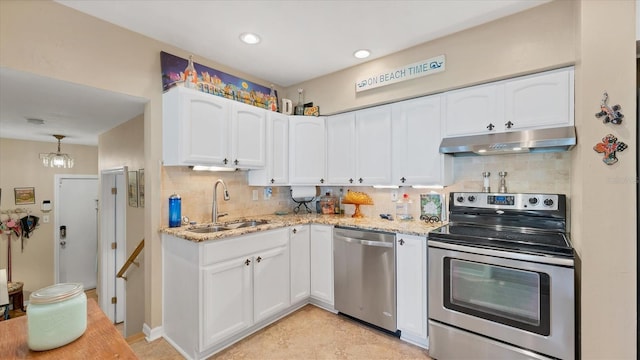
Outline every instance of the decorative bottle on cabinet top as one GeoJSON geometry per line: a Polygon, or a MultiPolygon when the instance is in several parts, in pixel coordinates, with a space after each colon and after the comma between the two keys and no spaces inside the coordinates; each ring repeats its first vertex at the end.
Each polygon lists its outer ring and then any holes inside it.
{"type": "Polygon", "coordinates": [[[298,102],[295,107],[294,112],[295,115],[304,115],[304,106],[303,93],[303,89],[301,88],[298,89],[299,97],[298,102]]]}
{"type": "Polygon", "coordinates": [[[193,61],[193,56],[191,55],[190,54],[188,64],[184,71],[184,86],[188,88],[196,89],[198,80],[197,73],[194,66],[193,61]]]}

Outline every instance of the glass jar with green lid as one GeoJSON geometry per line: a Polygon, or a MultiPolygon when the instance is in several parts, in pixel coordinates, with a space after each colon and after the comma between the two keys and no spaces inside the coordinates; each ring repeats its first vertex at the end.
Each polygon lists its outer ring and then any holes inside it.
{"type": "Polygon", "coordinates": [[[30,295],[27,313],[28,337],[28,347],[35,351],[44,351],[65,345],[77,339],[85,332],[87,324],[87,299],[83,289],[83,285],[79,283],[60,283],[37,290],[30,295]]]}

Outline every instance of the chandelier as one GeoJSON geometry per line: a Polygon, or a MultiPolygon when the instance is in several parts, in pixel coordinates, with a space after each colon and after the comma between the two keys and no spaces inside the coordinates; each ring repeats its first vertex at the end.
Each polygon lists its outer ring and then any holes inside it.
{"type": "Polygon", "coordinates": [[[74,162],[73,158],[69,155],[65,153],[61,153],[60,144],[61,140],[66,136],[63,135],[53,135],[58,141],[58,145],[57,152],[53,152],[46,154],[42,154],[40,155],[42,162],[45,167],[70,168],[74,167],[74,162]]]}

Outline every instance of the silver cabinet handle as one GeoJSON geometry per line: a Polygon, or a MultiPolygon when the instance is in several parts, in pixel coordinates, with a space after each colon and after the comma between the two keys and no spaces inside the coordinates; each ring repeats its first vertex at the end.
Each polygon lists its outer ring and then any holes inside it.
{"type": "Polygon", "coordinates": [[[356,243],[367,246],[382,247],[393,247],[393,243],[384,242],[367,240],[350,238],[350,237],[339,236],[335,236],[336,239],[351,243],[356,243]]]}

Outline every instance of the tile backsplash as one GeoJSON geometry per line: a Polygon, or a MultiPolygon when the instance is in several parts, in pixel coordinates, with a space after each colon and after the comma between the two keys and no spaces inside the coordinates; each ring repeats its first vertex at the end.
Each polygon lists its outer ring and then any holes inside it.
{"type": "MultiPolygon", "coordinates": [[[[490,171],[490,189],[496,193],[499,188],[499,171],[507,171],[506,184],[508,191],[520,193],[535,192],[570,194],[570,181],[571,157],[569,152],[557,152],[555,153],[519,154],[461,157],[454,158],[454,184],[442,189],[433,190],[404,187],[397,189],[377,189],[370,187],[319,187],[319,195],[328,192],[338,196],[340,188],[345,192],[349,189],[366,192],[374,199],[374,205],[361,205],[361,212],[367,217],[377,217],[382,213],[388,213],[395,216],[395,203],[391,199],[391,191],[397,191],[399,196],[406,192],[412,201],[411,212],[415,219],[420,215],[420,194],[434,192],[446,195],[452,191],[482,191],[483,181],[482,172],[490,171]]],[[[163,198],[168,199],[174,192],[182,196],[182,215],[196,222],[210,222],[214,182],[219,178],[224,180],[229,190],[230,201],[223,201],[221,187],[218,193],[219,213],[229,213],[227,218],[272,214],[277,211],[292,211],[296,205],[290,197],[290,186],[273,186],[271,198],[265,201],[263,187],[248,186],[247,171],[225,172],[196,172],[187,167],[163,167],[163,198]],[[253,200],[253,190],[258,191],[258,200],[253,200]]],[[[344,205],[347,216],[353,214],[354,205],[344,205]]],[[[168,201],[163,202],[163,214],[168,214],[168,201]]],[[[163,219],[163,226],[168,223],[168,215],[163,219]]],[[[309,205],[315,212],[315,204],[309,205]]]]}

